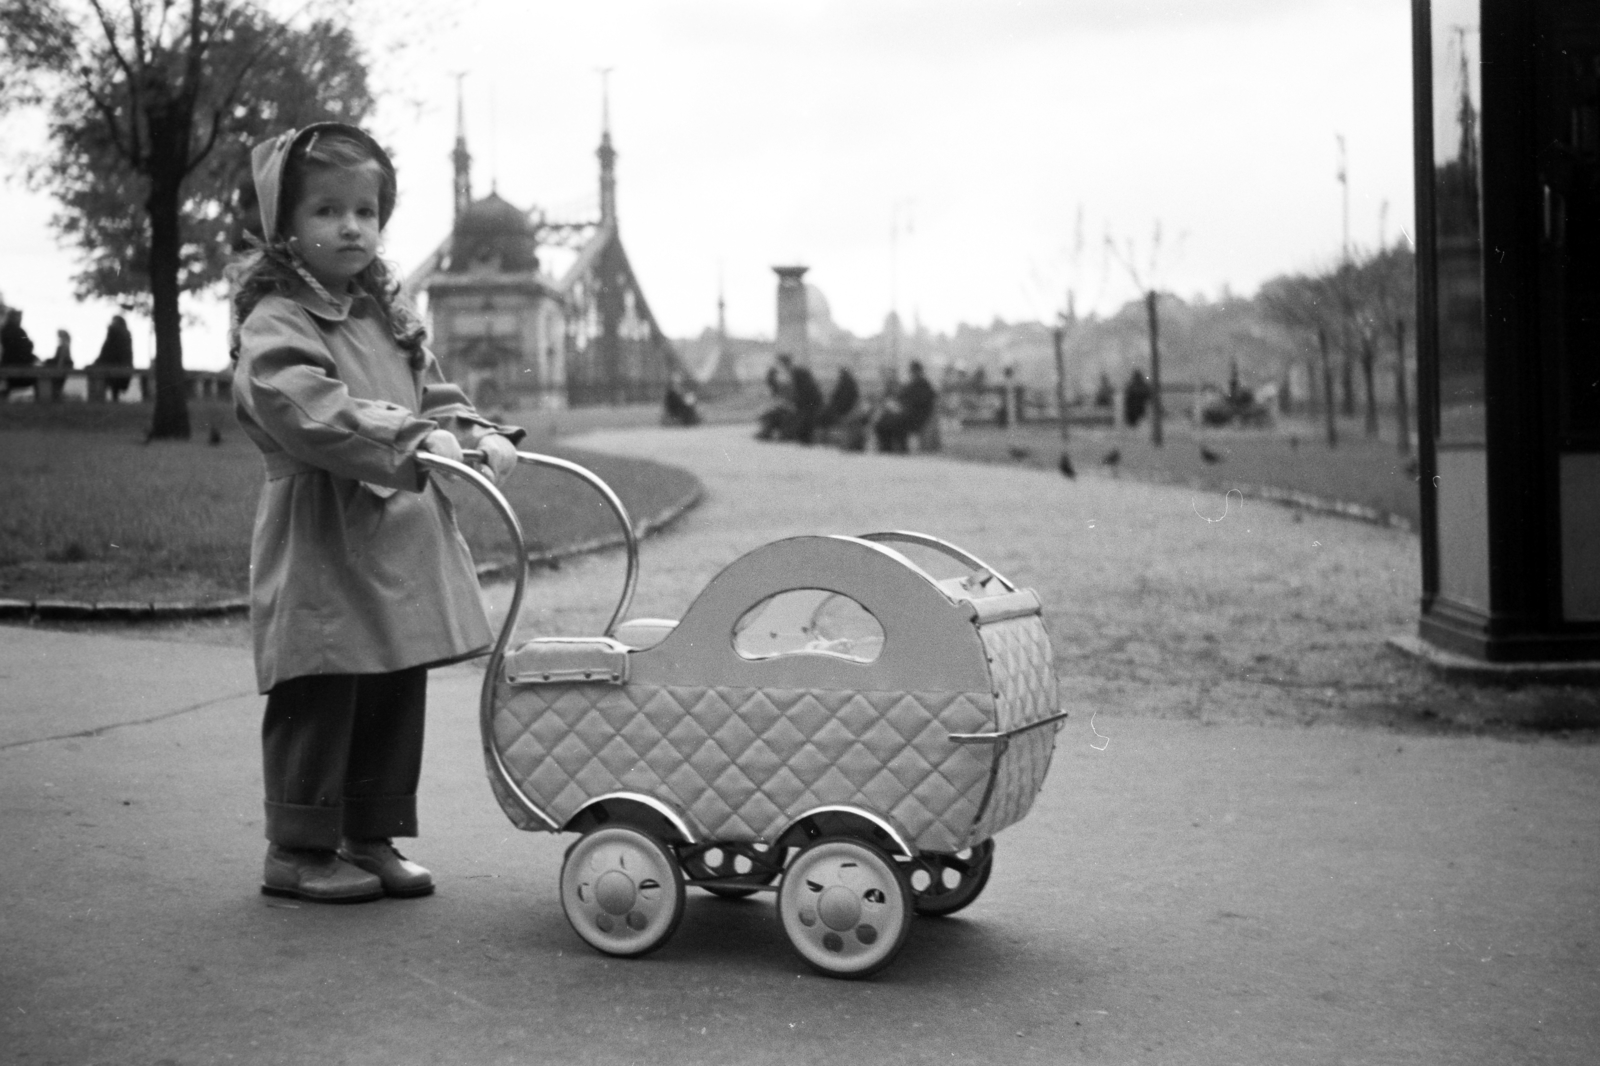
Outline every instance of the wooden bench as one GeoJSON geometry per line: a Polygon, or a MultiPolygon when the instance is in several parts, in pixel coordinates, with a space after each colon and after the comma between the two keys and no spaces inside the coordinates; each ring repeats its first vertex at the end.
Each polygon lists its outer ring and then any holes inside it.
{"type": "MultiPolygon", "coordinates": [[[[82,378],[86,383],[87,401],[92,402],[105,402],[109,391],[107,380],[113,378],[130,378],[130,388],[136,385],[140,402],[151,401],[154,396],[153,372],[147,368],[116,368],[93,366],[71,369],[41,365],[35,366],[0,366],[0,393],[8,397],[11,393],[32,389],[36,402],[58,402],[62,399],[67,381],[73,378],[82,378]]],[[[228,371],[207,371],[192,370],[184,372],[188,397],[192,399],[228,399],[231,395],[232,372],[228,371]]]]}

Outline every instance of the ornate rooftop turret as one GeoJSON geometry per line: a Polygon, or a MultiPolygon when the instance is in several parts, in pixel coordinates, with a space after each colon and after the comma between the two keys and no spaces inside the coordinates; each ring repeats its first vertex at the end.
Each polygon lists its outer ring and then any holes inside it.
{"type": "Polygon", "coordinates": [[[615,161],[617,154],[612,145],[609,127],[609,110],[608,69],[602,72],[602,132],[600,145],[596,152],[600,165],[600,192],[601,226],[615,225],[616,215],[615,161]]]}
{"type": "Polygon", "coordinates": [[[469,205],[458,214],[447,269],[450,274],[488,272],[497,273],[536,273],[539,266],[536,228],[525,213],[493,192],[487,196],[469,205]]]}
{"type": "Polygon", "coordinates": [[[458,222],[471,203],[471,156],[467,147],[464,125],[464,112],[461,88],[461,79],[462,75],[458,75],[457,126],[456,140],[451,155],[454,174],[453,186],[454,204],[454,217],[458,222]]]}

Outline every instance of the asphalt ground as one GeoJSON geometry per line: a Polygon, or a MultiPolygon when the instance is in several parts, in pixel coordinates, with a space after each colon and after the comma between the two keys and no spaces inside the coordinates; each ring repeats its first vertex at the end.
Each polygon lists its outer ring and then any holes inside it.
{"type": "MultiPolygon", "coordinates": [[[[0,846],[13,863],[0,891],[0,1061],[24,1063],[796,1062],[1589,1063],[1600,1057],[1600,747],[1583,738],[1385,720],[1372,712],[1375,691],[1426,674],[1382,645],[1413,609],[1416,538],[1395,530],[1118,480],[753,444],[739,427],[594,435],[583,446],[646,455],[693,470],[707,485],[707,502],[646,545],[636,615],[676,615],[716,571],[743,551],[786,534],[915,527],[960,543],[1044,597],[1069,710],[1051,774],[1031,815],[999,836],[995,873],[981,900],[955,918],[917,921],[901,958],[869,983],[815,977],[792,956],[768,903],[692,896],[682,928],[660,952],[634,963],[597,956],[568,929],[555,891],[564,839],[513,831],[484,784],[475,716],[479,672],[469,664],[434,672],[419,840],[405,849],[439,874],[437,896],[348,907],[302,905],[260,896],[259,710],[247,651],[227,628],[195,640],[145,634],[0,628],[0,846]]],[[[525,617],[527,633],[597,633],[621,579],[615,553],[538,575],[525,617]]],[[[1489,689],[1473,707],[1516,701],[1523,693],[1489,689]]]]}

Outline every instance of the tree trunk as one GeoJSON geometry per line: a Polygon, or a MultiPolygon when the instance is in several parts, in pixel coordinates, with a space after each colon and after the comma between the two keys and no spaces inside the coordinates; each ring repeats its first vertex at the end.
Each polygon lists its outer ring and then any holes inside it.
{"type": "Polygon", "coordinates": [[[1160,369],[1160,354],[1158,338],[1158,323],[1157,294],[1153,289],[1148,292],[1146,297],[1149,326],[1152,377],[1151,384],[1150,412],[1152,417],[1152,444],[1157,447],[1163,446],[1163,408],[1160,369]]]}
{"type": "Polygon", "coordinates": [[[188,439],[191,435],[183,361],[179,291],[181,186],[189,137],[188,122],[170,113],[177,108],[160,109],[152,107],[149,114],[150,190],[146,203],[150,227],[150,279],[156,350],[154,358],[155,403],[149,435],[151,439],[188,439]]]}
{"type": "Polygon", "coordinates": [[[1354,364],[1355,360],[1354,347],[1348,325],[1341,332],[1341,340],[1342,358],[1340,376],[1340,383],[1342,392],[1341,412],[1344,416],[1353,418],[1355,414],[1354,364]]]}
{"type": "Polygon", "coordinates": [[[1326,413],[1326,431],[1329,448],[1337,447],[1337,431],[1335,405],[1336,401],[1333,372],[1326,329],[1319,326],[1318,337],[1323,373],[1324,409],[1326,413]]]}
{"type": "Polygon", "coordinates": [[[1373,341],[1370,335],[1364,333],[1361,342],[1361,359],[1363,379],[1366,394],[1365,435],[1370,438],[1376,438],[1379,433],[1379,421],[1375,391],[1374,368],[1375,354],[1373,341]]]}
{"type": "Polygon", "coordinates": [[[1411,452],[1410,433],[1410,408],[1406,361],[1405,329],[1405,320],[1401,318],[1395,322],[1396,348],[1396,385],[1399,449],[1402,455],[1409,456],[1411,452]]]}

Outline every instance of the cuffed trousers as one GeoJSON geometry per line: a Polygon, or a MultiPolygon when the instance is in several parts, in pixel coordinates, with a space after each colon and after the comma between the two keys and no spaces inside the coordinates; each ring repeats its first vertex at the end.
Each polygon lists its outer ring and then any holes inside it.
{"type": "Polygon", "coordinates": [[[416,793],[420,775],[423,746],[427,667],[417,667],[389,674],[357,675],[307,675],[282,682],[269,691],[262,729],[267,840],[290,848],[335,849],[342,838],[363,839],[416,836],[416,793]]]}

